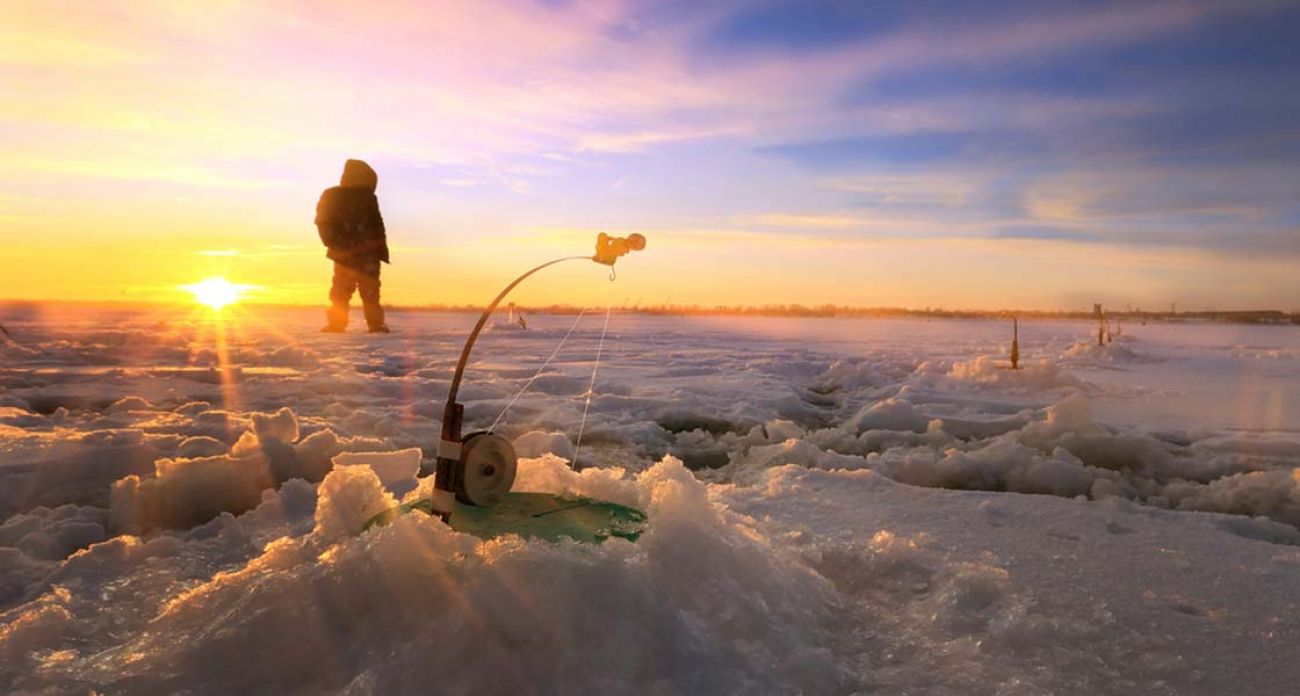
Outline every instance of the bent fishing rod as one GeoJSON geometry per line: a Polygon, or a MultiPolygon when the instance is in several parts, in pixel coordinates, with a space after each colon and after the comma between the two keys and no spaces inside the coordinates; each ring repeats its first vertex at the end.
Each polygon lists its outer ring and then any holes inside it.
{"type": "Polygon", "coordinates": [[[603,232],[597,236],[595,255],[562,257],[539,265],[518,276],[497,295],[482,313],[469,335],[459,358],[449,389],[443,415],[441,434],[437,447],[435,477],[430,510],[445,522],[449,522],[456,501],[475,506],[491,506],[500,500],[513,484],[517,461],[513,446],[507,438],[490,432],[478,432],[462,437],[464,407],[457,400],[459,388],[474,345],[484,326],[499,304],[513,289],[529,277],[547,267],[572,260],[589,260],[612,268],[619,257],[645,248],[646,241],[644,235],[632,234],[625,238],[611,237],[603,232]]]}

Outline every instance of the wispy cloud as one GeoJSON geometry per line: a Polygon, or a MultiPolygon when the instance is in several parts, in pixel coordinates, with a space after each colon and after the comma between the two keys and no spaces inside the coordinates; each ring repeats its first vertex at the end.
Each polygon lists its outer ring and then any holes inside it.
{"type": "MultiPolygon", "coordinates": [[[[439,248],[465,229],[500,238],[524,229],[595,226],[741,233],[797,245],[942,239],[1076,251],[1083,245],[1300,256],[1295,168],[1300,164],[1300,102],[1291,83],[1299,66],[1292,30],[1300,15],[1293,3],[1169,1],[955,5],[749,1],[716,3],[566,2],[387,3],[383,12],[349,3],[189,4],[144,0],[140,3],[84,5],[74,14],[55,4],[18,2],[0,6],[0,65],[13,98],[0,103],[0,179],[14,200],[57,198],[64,206],[89,205],[120,229],[148,220],[136,234],[161,236],[185,228],[172,204],[179,195],[208,234],[201,248],[222,249],[221,232],[288,242],[312,235],[309,209],[344,157],[366,157],[381,169],[381,198],[395,235],[439,248]],[[129,188],[130,206],[110,200],[129,188]]],[[[24,231],[55,225],[43,206],[0,201],[0,212],[24,231]]]]}
{"type": "Polygon", "coordinates": [[[823,180],[820,184],[828,189],[861,195],[867,204],[879,206],[932,207],[949,207],[970,204],[984,185],[988,174],[972,170],[968,170],[961,173],[892,174],[866,175],[823,180]]]}

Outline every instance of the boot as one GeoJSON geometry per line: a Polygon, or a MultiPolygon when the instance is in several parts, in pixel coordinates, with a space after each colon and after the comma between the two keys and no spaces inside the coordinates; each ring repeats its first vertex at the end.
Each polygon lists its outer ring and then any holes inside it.
{"type": "Polygon", "coordinates": [[[327,324],[321,330],[322,333],[345,333],[348,322],[348,308],[346,304],[334,303],[326,310],[327,320],[327,324]]]}

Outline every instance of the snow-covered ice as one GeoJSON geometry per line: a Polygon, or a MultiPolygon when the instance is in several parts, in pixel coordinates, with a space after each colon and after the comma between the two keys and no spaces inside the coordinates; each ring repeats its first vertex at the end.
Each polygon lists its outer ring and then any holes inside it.
{"type": "Polygon", "coordinates": [[[1092,325],[1069,322],[1021,322],[1021,371],[1005,370],[1010,326],[994,321],[855,320],[613,316],[575,468],[569,466],[604,317],[590,316],[512,408],[503,409],[550,355],[574,317],[529,314],[529,329],[485,333],[461,391],[468,432],[489,427],[513,439],[521,460],[516,490],[570,492],[635,505],[649,513],[649,531],[635,544],[615,539],[600,546],[468,537],[419,514],[362,532],[366,519],[401,499],[427,494],[443,399],[471,314],[392,313],[393,335],[318,335],[318,310],[237,309],[223,326],[184,310],[29,305],[0,307],[0,321],[16,339],[0,345],[0,682],[8,691],[132,693],[316,692],[575,693],[1290,693],[1300,678],[1300,332],[1293,327],[1186,324],[1131,325],[1110,345],[1097,346],[1092,325]]]}

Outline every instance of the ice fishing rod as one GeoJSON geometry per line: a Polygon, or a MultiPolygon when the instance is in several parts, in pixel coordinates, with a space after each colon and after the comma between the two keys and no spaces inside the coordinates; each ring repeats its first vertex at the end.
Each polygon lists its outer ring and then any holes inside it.
{"type": "Polygon", "coordinates": [[[462,437],[464,406],[457,402],[458,391],[473,347],[487,321],[501,301],[521,282],[544,268],[571,260],[589,260],[612,267],[619,257],[645,248],[646,241],[644,235],[632,234],[624,239],[601,233],[597,237],[594,255],[562,257],[539,265],[522,274],[505,287],[486,308],[474,326],[463,348],[450,385],[443,415],[441,434],[437,447],[435,476],[430,511],[448,523],[456,501],[475,506],[492,506],[511,489],[517,469],[517,460],[511,441],[500,435],[486,431],[476,432],[462,437]]]}

